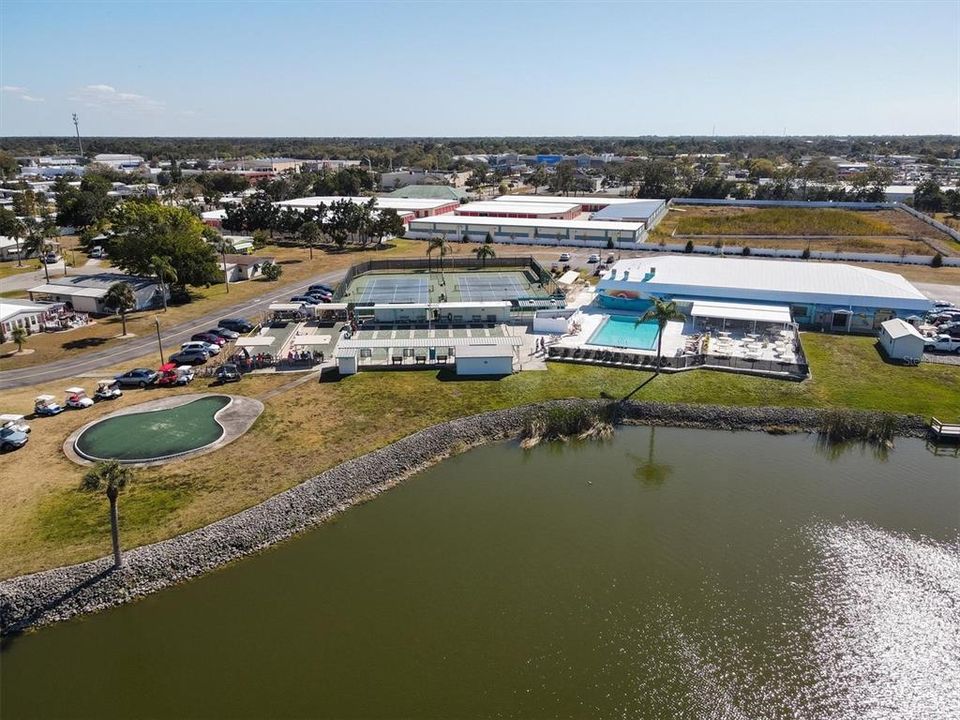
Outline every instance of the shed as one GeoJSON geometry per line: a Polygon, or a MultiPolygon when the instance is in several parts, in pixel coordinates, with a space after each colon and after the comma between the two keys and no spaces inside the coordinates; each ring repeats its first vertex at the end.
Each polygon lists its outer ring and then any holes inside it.
{"type": "Polygon", "coordinates": [[[921,359],[924,351],[924,338],[914,326],[899,318],[895,318],[881,323],[879,334],[879,341],[888,357],[895,360],[914,359],[921,359]]]}
{"type": "Polygon", "coordinates": [[[455,361],[457,375],[471,376],[482,375],[510,375],[513,371],[513,358],[514,352],[511,347],[502,345],[471,345],[458,348],[455,361]]]}

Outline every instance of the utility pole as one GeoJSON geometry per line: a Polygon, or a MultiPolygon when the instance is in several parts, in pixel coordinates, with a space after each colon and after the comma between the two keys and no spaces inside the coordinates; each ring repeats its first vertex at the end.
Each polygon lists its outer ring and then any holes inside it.
{"type": "Polygon", "coordinates": [[[75,127],[79,150],[79,154],[82,158],[83,154],[83,150],[81,137],[79,132],[78,115],[75,113],[72,114],[73,123],[75,127]]]}

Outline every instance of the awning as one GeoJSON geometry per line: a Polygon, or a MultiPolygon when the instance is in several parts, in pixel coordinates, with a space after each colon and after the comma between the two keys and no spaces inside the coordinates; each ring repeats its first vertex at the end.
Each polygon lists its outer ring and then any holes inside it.
{"type": "Polygon", "coordinates": [[[293,345],[300,346],[327,345],[331,343],[331,335],[303,335],[294,337],[291,342],[293,345]]]}
{"type": "Polygon", "coordinates": [[[691,317],[702,317],[731,320],[739,320],[787,324],[793,322],[788,306],[750,304],[742,303],[702,301],[694,301],[691,313],[691,317]]]}
{"type": "Polygon", "coordinates": [[[347,310],[349,304],[345,303],[326,303],[315,307],[318,313],[324,311],[330,310],[331,311],[342,311],[347,310]]]}
{"type": "Polygon", "coordinates": [[[557,280],[558,284],[566,285],[570,285],[580,279],[580,276],[578,272],[571,270],[561,275],[557,280]]]}
{"type": "Polygon", "coordinates": [[[276,338],[272,336],[256,336],[252,337],[243,337],[236,339],[235,346],[239,348],[252,347],[258,347],[269,346],[273,344],[276,338]]]}
{"type": "Polygon", "coordinates": [[[295,311],[303,309],[303,303],[275,303],[268,306],[268,310],[273,311],[295,311]]]}
{"type": "Polygon", "coordinates": [[[338,345],[338,350],[357,349],[416,348],[482,346],[496,346],[519,347],[524,343],[519,336],[498,336],[496,337],[450,337],[416,338],[357,338],[341,339],[338,345]]]}

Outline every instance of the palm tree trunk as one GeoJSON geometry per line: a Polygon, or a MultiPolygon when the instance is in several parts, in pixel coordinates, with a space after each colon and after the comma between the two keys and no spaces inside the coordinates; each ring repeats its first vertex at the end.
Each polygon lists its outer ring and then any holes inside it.
{"type": "Polygon", "coordinates": [[[657,344],[657,360],[655,374],[659,374],[660,372],[662,361],[662,339],[663,331],[665,327],[665,323],[659,325],[659,328],[657,344]]]}
{"type": "Polygon", "coordinates": [[[48,265],[45,261],[45,258],[41,258],[41,259],[45,274],[45,280],[48,285],[49,283],[49,274],[48,265]]]}
{"type": "Polygon", "coordinates": [[[126,311],[122,309],[121,311],[122,327],[122,332],[123,336],[127,336],[126,321],[126,311]]]}
{"type": "Polygon", "coordinates": [[[16,237],[14,238],[15,242],[17,255],[17,266],[22,268],[22,259],[20,251],[20,247],[19,238],[16,237]]]}
{"type": "Polygon", "coordinates": [[[167,312],[166,288],[163,279],[158,274],[158,277],[161,293],[163,312],[167,312]]]}
{"type": "Polygon", "coordinates": [[[123,566],[123,561],[119,538],[118,511],[117,497],[110,497],[110,504],[111,533],[114,559],[114,567],[119,568],[123,566]]]}

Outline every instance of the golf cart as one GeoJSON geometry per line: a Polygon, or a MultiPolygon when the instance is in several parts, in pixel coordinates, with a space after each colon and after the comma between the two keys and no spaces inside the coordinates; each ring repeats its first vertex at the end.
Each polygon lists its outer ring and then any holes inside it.
{"type": "Polygon", "coordinates": [[[69,408],[78,409],[83,409],[91,407],[94,403],[93,399],[87,397],[84,389],[79,387],[74,386],[66,389],[65,391],[67,394],[65,405],[69,408]]]}
{"type": "Polygon", "coordinates": [[[165,386],[185,385],[194,379],[194,371],[192,367],[187,365],[178,365],[175,363],[166,363],[158,368],[159,378],[156,385],[165,386]]]}
{"type": "Polygon", "coordinates": [[[0,429],[10,429],[24,433],[30,433],[31,429],[29,425],[24,422],[24,416],[17,414],[0,414],[0,429]]]}
{"type": "Polygon", "coordinates": [[[94,396],[94,400],[112,400],[121,397],[123,393],[114,379],[107,379],[98,381],[97,389],[94,396]]]}
{"type": "Polygon", "coordinates": [[[63,411],[63,407],[56,403],[54,396],[50,395],[41,395],[36,397],[34,411],[37,416],[51,416],[59,414],[63,411]]]}
{"type": "Polygon", "coordinates": [[[237,366],[232,363],[225,363],[218,368],[215,374],[216,379],[222,384],[233,382],[240,381],[242,376],[237,366]]]}

